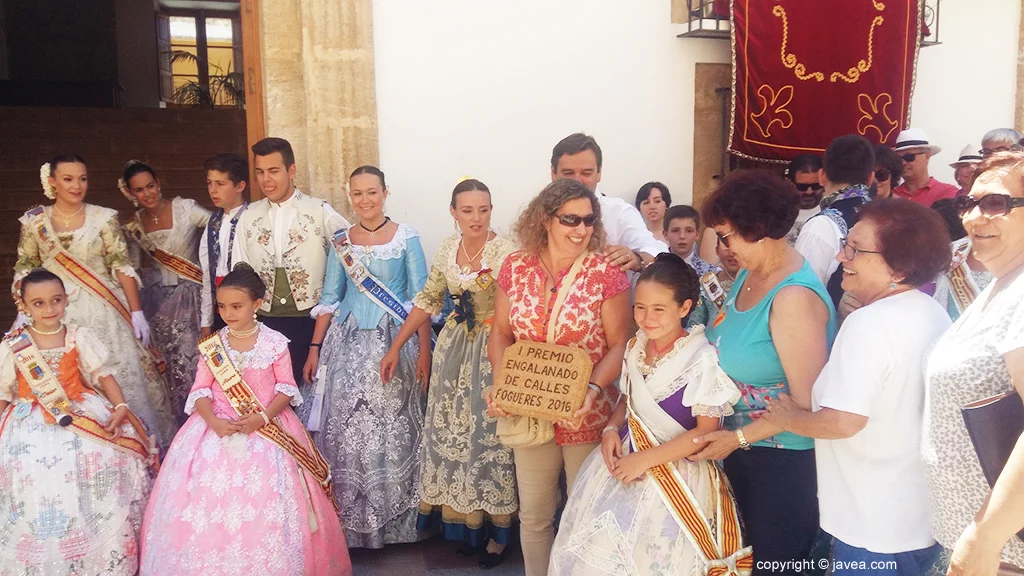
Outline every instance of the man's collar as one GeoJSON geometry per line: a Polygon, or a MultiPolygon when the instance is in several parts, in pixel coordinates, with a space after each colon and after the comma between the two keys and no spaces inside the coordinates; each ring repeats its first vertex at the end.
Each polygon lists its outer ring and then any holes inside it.
{"type": "Polygon", "coordinates": [[[241,204],[227,211],[225,211],[225,215],[230,218],[234,217],[238,212],[248,205],[248,203],[243,201],[241,204]]]}
{"type": "Polygon", "coordinates": [[[268,201],[271,207],[285,208],[294,206],[296,200],[301,194],[300,190],[296,187],[294,187],[292,193],[289,198],[279,203],[276,203],[272,201],[268,201]]]}

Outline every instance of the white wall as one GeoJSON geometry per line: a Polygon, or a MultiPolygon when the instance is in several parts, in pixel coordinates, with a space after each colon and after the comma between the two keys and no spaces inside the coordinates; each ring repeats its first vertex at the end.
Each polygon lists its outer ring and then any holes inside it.
{"type": "Polygon", "coordinates": [[[911,112],[911,125],[925,129],[931,141],[943,148],[942,152],[931,160],[931,174],[944,182],[954,183],[953,171],[947,164],[956,160],[961,149],[968,144],[979,148],[982,135],[992,128],[1013,127],[1017,53],[1021,0],[941,0],[940,45],[923,47],[919,54],[916,85],[911,112]]]}
{"type": "MultiPolygon", "coordinates": [[[[494,227],[506,231],[523,205],[548,182],[551,146],[570,132],[584,131],[595,136],[606,154],[600,191],[631,200],[638,186],[651,179],[668,184],[677,204],[691,199],[694,73],[696,62],[729,62],[729,41],[676,38],[682,27],[670,23],[670,0],[429,0],[374,0],[374,39],[381,167],[387,174],[392,194],[387,211],[396,220],[409,222],[422,233],[428,256],[453,227],[447,208],[450,192],[461,175],[470,175],[488,183],[494,195],[494,227]]],[[[990,128],[1012,125],[1020,0],[942,0],[941,45],[921,49],[911,125],[922,127],[945,150],[932,161],[933,175],[952,183],[952,172],[947,166],[966,143],[980,144],[981,135],[990,128]]]]}
{"type": "Polygon", "coordinates": [[[550,181],[550,152],[556,142],[572,132],[585,131],[595,137],[605,153],[601,191],[632,200],[638,187],[651,179],[666,182],[678,203],[689,201],[692,176],[692,127],[695,62],[729,62],[727,40],[678,39],[679,27],[670,23],[670,0],[520,0],[499,2],[495,0],[374,0],[374,37],[381,168],[386,172],[392,192],[387,209],[392,218],[412,224],[422,233],[428,256],[454,226],[447,210],[451,190],[463,174],[478,178],[492,188],[495,227],[506,232],[522,206],[550,181]]]}

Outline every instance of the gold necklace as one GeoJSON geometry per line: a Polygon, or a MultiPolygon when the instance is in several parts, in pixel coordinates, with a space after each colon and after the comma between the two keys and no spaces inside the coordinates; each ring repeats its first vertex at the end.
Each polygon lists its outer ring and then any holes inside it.
{"type": "Polygon", "coordinates": [[[54,204],[52,207],[55,212],[62,218],[63,224],[65,228],[70,228],[70,220],[80,214],[84,211],[85,206],[84,204],[74,213],[69,215],[63,212],[54,204]]]}
{"type": "Polygon", "coordinates": [[[250,337],[254,335],[259,331],[260,327],[259,323],[256,323],[251,329],[244,331],[239,332],[229,328],[229,334],[234,337],[238,339],[245,339],[250,337]]]}
{"type": "Polygon", "coordinates": [[[487,244],[486,240],[477,253],[472,257],[470,257],[466,249],[464,237],[460,242],[460,244],[463,253],[467,261],[461,268],[462,272],[465,274],[472,272],[472,264],[482,253],[485,249],[487,244]]]}
{"type": "Polygon", "coordinates": [[[62,321],[59,326],[55,331],[49,332],[43,331],[34,326],[34,324],[29,326],[33,331],[39,335],[46,335],[46,336],[59,334],[58,333],[64,329],[64,325],[62,321]]]}
{"type": "MultiPolygon", "coordinates": [[[[160,220],[159,215],[155,216],[147,210],[145,210],[147,217],[151,220],[154,225],[159,225],[160,220]]],[[[163,205],[163,200],[161,198],[157,208],[158,214],[161,209],[163,205]]]]}

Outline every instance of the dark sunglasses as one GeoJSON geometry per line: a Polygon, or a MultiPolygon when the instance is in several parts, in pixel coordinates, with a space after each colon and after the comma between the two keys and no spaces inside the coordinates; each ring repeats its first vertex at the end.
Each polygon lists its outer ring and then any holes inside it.
{"type": "Polygon", "coordinates": [[[888,180],[891,176],[891,172],[889,170],[881,169],[874,172],[876,180],[880,181],[884,181],[888,180]]]}
{"type": "Polygon", "coordinates": [[[907,163],[909,163],[913,162],[920,153],[909,153],[900,156],[901,160],[907,163]]]}
{"type": "Polygon", "coordinates": [[[996,153],[1010,150],[1010,148],[1000,146],[1002,147],[997,147],[993,149],[983,149],[979,150],[979,154],[984,157],[988,157],[996,153]]]}
{"type": "Polygon", "coordinates": [[[1004,216],[1014,209],[1018,207],[1024,206],[1024,198],[1016,198],[1003,194],[990,194],[977,199],[967,196],[963,196],[955,199],[955,206],[960,217],[963,218],[973,211],[977,206],[983,215],[990,218],[1004,216]]]}
{"type": "Polygon", "coordinates": [[[805,192],[812,188],[815,191],[820,191],[823,187],[818,183],[796,183],[795,185],[797,189],[801,192],[805,192]]]}
{"type": "Polygon", "coordinates": [[[729,242],[728,237],[734,234],[735,230],[723,235],[716,232],[719,241],[727,248],[731,247],[729,242]]]}
{"type": "Polygon", "coordinates": [[[588,227],[593,227],[599,217],[595,214],[590,214],[585,216],[581,216],[573,214],[562,214],[557,216],[558,221],[563,225],[570,228],[575,228],[581,223],[588,227]]]}

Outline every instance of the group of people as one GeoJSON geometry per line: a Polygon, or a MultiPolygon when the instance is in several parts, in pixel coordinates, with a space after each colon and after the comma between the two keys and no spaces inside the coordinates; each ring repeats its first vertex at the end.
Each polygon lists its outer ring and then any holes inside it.
{"type": "Polygon", "coordinates": [[[249,162],[233,153],[210,158],[205,167],[213,213],[189,199],[162,197],[156,169],[140,161],[127,162],[118,186],[137,211],[123,226],[115,210],[85,203],[89,174],[81,157],[60,155],[41,168],[43,191],[53,202],[24,214],[13,288],[21,314],[0,347],[0,505],[10,514],[0,537],[0,574],[349,574],[348,547],[375,548],[442,535],[485,569],[501,563],[514,532],[518,530],[527,574],[798,574],[824,553],[836,575],[859,573],[864,561],[885,574],[925,574],[937,565],[953,574],[1023,573],[1024,545],[1014,536],[1024,519],[1024,451],[1017,450],[993,487],[984,480],[959,408],[1024,383],[1024,211],[1024,158],[1018,133],[992,131],[977,154],[961,154],[957,189],[927,176],[928,158],[939,150],[913,127],[889,150],[855,135],[836,137],[822,157],[800,156],[783,177],[752,169],[731,174],[701,207],[673,206],[668,187],[654,181],[640,188],[635,206],[598,192],[603,158],[593,137],[572,133],[552,149],[550,183],[530,201],[507,236],[491,230],[492,193],[483,182],[466,178],[452,189],[449,211],[457,227],[428,262],[416,230],[385,215],[390,188],[378,167],[360,166],[348,178],[354,225],[324,202],[295,188],[295,157],[287,141],[270,137],[252,146],[259,201],[249,201],[249,162]],[[558,422],[509,413],[496,402],[491,388],[507,348],[521,341],[580,348],[594,366],[580,408],[558,422]],[[431,324],[446,309],[438,334],[431,324]]]}

